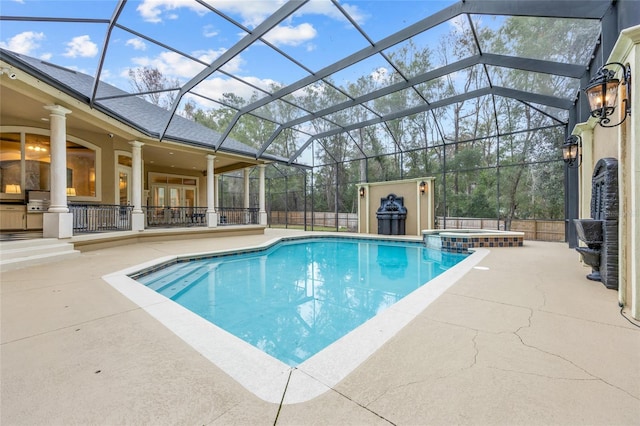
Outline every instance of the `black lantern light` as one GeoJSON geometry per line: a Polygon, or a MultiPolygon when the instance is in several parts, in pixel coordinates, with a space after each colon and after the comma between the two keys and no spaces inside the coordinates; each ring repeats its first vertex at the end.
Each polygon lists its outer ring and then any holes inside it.
{"type": "Polygon", "coordinates": [[[421,195],[424,195],[426,190],[426,183],[423,181],[421,181],[419,185],[419,190],[421,195]]]}
{"type": "Polygon", "coordinates": [[[365,195],[365,187],[363,186],[359,188],[359,194],[361,198],[362,196],[362,199],[365,195]]]}
{"type": "Polygon", "coordinates": [[[579,167],[581,160],[581,154],[579,150],[581,146],[581,138],[576,135],[572,135],[567,138],[562,146],[563,159],[568,167],[579,167]]]}
{"type": "Polygon", "coordinates": [[[631,114],[631,71],[630,67],[618,62],[611,62],[602,66],[590,81],[584,90],[587,96],[590,108],[590,112],[591,116],[599,119],[599,124],[603,127],[614,127],[624,122],[627,116],[631,114]],[[617,105],[618,89],[621,82],[626,88],[626,97],[622,101],[624,108],[624,117],[619,123],[610,125],[610,120],[609,116],[613,114],[617,105]],[[605,67],[613,65],[620,67],[623,71],[622,82],[615,77],[616,72],[605,67]]]}

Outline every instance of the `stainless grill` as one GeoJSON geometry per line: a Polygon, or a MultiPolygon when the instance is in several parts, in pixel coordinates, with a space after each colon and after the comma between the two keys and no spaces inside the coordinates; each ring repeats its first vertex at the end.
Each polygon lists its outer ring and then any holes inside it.
{"type": "Polygon", "coordinates": [[[49,198],[49,191],[27,191],[27,207],[26,209],[27,213],[42,213],[47,211],[50,203],[49,198]]]}

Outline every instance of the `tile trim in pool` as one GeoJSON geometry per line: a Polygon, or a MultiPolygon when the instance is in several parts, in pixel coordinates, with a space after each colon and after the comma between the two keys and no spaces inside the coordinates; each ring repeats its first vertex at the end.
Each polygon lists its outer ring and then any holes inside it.
{"type": "Polygon", "coordinates": [[[146,276],[164,268],[179,263],[224,257],[245,254],[265,252],[277,244],[292,241],[303,239],[307,240],[312,239],[328,239],[359,240],[366,239],[372,241],[389,243],[406,244],[408,243],[423,246],[422,240],[385,239],[377,237],[360,237],[328,235],[314,235],[312,236],[299,236],[283,237],[277,240],[270,242],[263,246],[228,251],[210,252],[194,255],[194,254],[179,256],[163,262],[155,264],[149,267],[138,270],[128,275],[130,278],[137,279],[146,276]]]}
{"type": "MultiPolygon", "coordinates": [[[[336,235],[318,236],[307,236],[276,238],[258,246],[246,249],[220,251],[184,256],[167,256],[103,276],[104,280],[147,312],[248,390],[266,402],[290,404],[308,401],[331,389],[375,352],[488,254],[488,249],[478,248],[468,257],[401,300],[296,367],[289,366],[225,331],[131,278],[136,273],[182,259],[199,259],[203,257],[253,252],[267,249],[281,241],[314,238],[336,238],[336,235]]],[[[382,241],[417,242],[412,240],[369,238],[382,241]]],[[[362,239],[362,237],[343,237],[338,238],[362,239]]]]}

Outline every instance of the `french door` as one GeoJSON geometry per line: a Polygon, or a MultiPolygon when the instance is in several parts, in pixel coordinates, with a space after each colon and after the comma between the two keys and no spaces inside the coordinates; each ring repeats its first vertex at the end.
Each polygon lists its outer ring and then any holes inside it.
{"type": "Polygon", "coordinates": [[[118,200],[117,200],[120,205],[127,205],[131,204],[131,177],[132,173],[131,168],[123,165],[118,165],[117,171],[118,173],[118,191],[117,189],[118,196],[118,200]]]}
{"type": "Polygon", "coordinates": [[[191,208],[196,205],[196,188],[179,185],[163,185],[153,184],[151,190],[151,202],[153,206],[162,207],[184,207],[191,208]]]}

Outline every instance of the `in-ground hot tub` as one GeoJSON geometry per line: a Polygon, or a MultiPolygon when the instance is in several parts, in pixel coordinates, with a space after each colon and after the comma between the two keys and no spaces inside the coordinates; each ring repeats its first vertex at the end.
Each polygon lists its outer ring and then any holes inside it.
{"type": "Polygon", "coordinates": [[[422,233],[425,244],[429,247],[449,252],[467,253],[469,249],[481,247],[523,247],[524,232],[477,229],[456,229],[454,230],[423,230],[422,233]]]}

